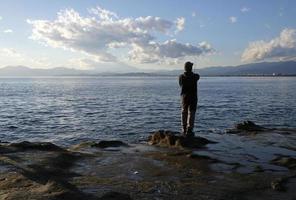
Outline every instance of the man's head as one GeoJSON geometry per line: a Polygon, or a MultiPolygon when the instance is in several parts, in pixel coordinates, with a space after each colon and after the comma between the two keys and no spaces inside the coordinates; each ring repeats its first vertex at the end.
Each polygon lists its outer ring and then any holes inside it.
{"type": "Polygon", "coordinates": [[[189,62],[186,62],[184,66],[184,70],[187,72],[192,72],[192,69],[193,63],[188,61],[189,62]]]}

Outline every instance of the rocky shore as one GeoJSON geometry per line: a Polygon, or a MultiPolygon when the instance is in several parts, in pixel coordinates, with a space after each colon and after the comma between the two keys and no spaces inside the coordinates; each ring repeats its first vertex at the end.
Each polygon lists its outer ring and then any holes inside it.
{"type": "MultiPolygon", "coordinates": [[[[51,143],[41,142],[0,143],[0,199],[11,200],[19,200],[32,199],[39,200],[82,199],[119,200],[140,199],[183,199],[216,200],[225,199],[229,200],[260,199],[296,199],[296,165],[295,150],[292,145],[282,147],[289,153],[285,155],[275,152],[268,162],[269,165],[281,167],[279,171],[266,169],[259,161],[252,167],[252,172],[242,173],[239,169],[245,164],[240,157],[231,161],[219,155],[219,141],[201,137],[187,138],[181,137],[179,133],[168,131],[157,131],[149,137],[147,143],[133,144],[127,144],[121,141],[92,141],[82,143],[65,148],[51,143]]],[[[231,130],[226,134],[235,134],[238,138],[247,136],[248,140],[265,141],[259,135],[277,134],[283,137],[289,135],[296,135],[296,130],[285,130],[267,129],[250,122],[245,122],[231,130]]],[[[280,149],[283,144],[269,143],[280,149]]],[[[291,142],[295,145],[295,140],[291,142]]]]}

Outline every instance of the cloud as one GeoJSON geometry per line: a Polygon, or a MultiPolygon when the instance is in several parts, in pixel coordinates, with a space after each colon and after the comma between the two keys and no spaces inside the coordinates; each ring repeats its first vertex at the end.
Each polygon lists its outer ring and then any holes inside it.
{"type": "Polygon", "coordinates": [[[232,16],[230,17],[229,18],[230,23],[236,23],[237,21],[237,17],[232,16]]]}
{"type": "Polygon", "coordinates": [[[13,30],[11,29],[7,29],[2,32],[4,33],[13,33],[13,30]]]}
{"type": "Polygon", "coordinates": [[[3,18],[2,15],[1,17],[0,15],[0,22],[3,18]]]}
{"type": "Polygon", "coordinates": [[[46,20],[27,20],[28,23],[32,25],[32,33],[31,38],[44,44],[56,48],[62,48],[68,50],[81,52],[89,56],[93,56],[98,60],[102,62],[120,62],[118,52],[127,54],[122,57],[129,57],[129,62],[135,62],[142,61],[146,63],[150,60],[150,63],[162,63],[160,59],[181,58],[187,56],[186,54],[198,56],[205,54],[210,51],[203,46],[182,44],[175,41],[156,42],[157,40],[156,35],[162,34],[167,37],[173,31],[180,31],[184,29],[185,20],[182,16],[175,21],[171,21],[157,17],[152,16],[133,18],[121,18],[115,13],[98,7],[89,9],[89,17],[82,17],[79,13],[72,9],[61,10],[57,15],[57,19],[52,21],[46,20]],[[143,57],[153,55],[155,59],[146,59],[143,57]],[[178,49],[181,53],[176,56],[178,49]]]}
{"type": "Polygon", "coordinates": [[[172,63],[178,63],[178,58],[191,57],[196,57],[201,55],[214,53],[215,51],[211,46],[211,45],[206,42],[202,42],[197,45],[185,44],[180,43],[175,40],[168,40],[162,43],[152,42],[145,46],[135,45],[132,51],[129,52],[129,58],[139,63],[167,63],[165,64],[172,63]]]}
{"type": "Polygon", "coordinates": [[[176,31],[178,32],[183,30],[185,25],[185,18],[183,17],[179,17],[181,18],[177,18],[176,22],[176,26],[177,30],[176,31]]]}
{"type": "Polygon", "coordinates": [[[68,60],[68,62],[66,65],[71,68],[75,68],[87,70],[94,70],[98,72],[134,72],[137,70],[136,69],[124,63],[118,62],[120,63],[103,63],[95,58],[89,57],[85,57],[83,58],[76,58],[68,60]]]}
{"type": "Polygon", "coordinates": [[[196,12],[192,12],[191,16],[194,17],[196,17],[196,12]]]}
{"type": "Polygon", "coordinates": [[[11,57],[22,57],[22,54],[18,53],[15,49],[11,48],[0,48],[0,56],[11,57]]]}
{"type": "Polygon", "coordinates": [[[247,62],[251,61],[270,60],[286,60],[295,59],[296,57],[296,29],[287,28],[283,30],[282,30],[279,36],[269,41],[263,41],[263,40],[251,42],[247,48],[244,51],[241,57],[242,61],[247,62]]]}
{"type": "Polygon", "coordinates": [[[43,57],[33,58],[29,55],[27,55],[24,53],[22,53],[17,50],[13,48],[0,48],[0,58],[3,63],[8,62],[10,66],[11,65],[22,65],[25,63],[30,66],[44,67],[49,66],[49,64],[48,59],[43,57]]]}
{"type": "Polygon", "coordinates": [[[250,10],[250,8],[246,7],[242,7],[240,11],[243,13],[249,12],[250,10]]]}

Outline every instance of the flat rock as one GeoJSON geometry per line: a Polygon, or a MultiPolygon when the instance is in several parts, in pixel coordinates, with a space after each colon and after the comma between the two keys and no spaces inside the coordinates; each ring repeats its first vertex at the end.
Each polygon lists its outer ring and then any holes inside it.
{"type": "Polygon", "coordinates": [[[167,147],[174,147],[193,148],[199,148],[206,145],[207,144],[212,143],[216,143],[205,138],[199,137],[187,137],[181,136],[181,134],[177,132],[159,130],[154,133],[148,137],[148,144],[153,145],[155,145],[167,147]]]}
{"type": "Polygon", "coordinates": [[[116,192],[109,192],[105,194],[100,198],[98,199],[100,200],[132,200],[132,198],[127,194],[116,192]]]}
{"type": "Polygon", "coordinates": [[[56,145],[49,142],[32,142],[24,141],[22,142],[16,143],[12,143],[8,146],[13,147],[15,147],[19,149],[26,150],[32,150],[49,151],[63,151],[64,149],[56,145]]]}

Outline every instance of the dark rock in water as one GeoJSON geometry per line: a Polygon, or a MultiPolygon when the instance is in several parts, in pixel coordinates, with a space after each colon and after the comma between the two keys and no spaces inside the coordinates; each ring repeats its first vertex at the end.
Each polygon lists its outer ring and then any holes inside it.
{"type": "Polygon", "coordinates": [[[244,122],[236,124],[235,128],[238,130],[247,131],[262,131],[267,130],[264,127],[257,125],[253,122],[251,121],[244,121],[244,122]]]}
{"type": "Polygon", "coordinates": [[[236,124],[235,126],[236,127],[232,129],[228,129],[227,132],[228,133],[234,134],[244,132],[250,132],[256,134],[258,132],[269,130],[263,127],[258,125],[251,121],[244,121],[244,122],[236,124]]]}
{"type": "Polygon", "coordinates": [[[187,137],[181,136],[181,134],[177,132],[176,132],[160,130],[156,132],[149,136],[148,141],[149,144],[152,145],[156,145],[170,147],[177,147],[194,148],[198,148],[210,143],[216,143],[201,137],[187,137]]]}
{"type": "Polygon", "coordinates": [[[200,155],[195,153],[191,153],[186,156],[189,158],[203,160],[207,160],[213,163],[221,162],[217,159],[213,158],[212,158],[208,156],[204,155],[200,155]]]}
{"type": "Polygon", "coordinates": [[[10,129],[17,129],[19,127],[12,125],[11,125],[6,128],[10,129]]]}
{"type": "Polygon", "coordinates": [[[63,151],[65,150],[56,145],[49,142],[34,142],[22,141],[24,142],[16,143],[11,143],[9,146],[18,148],[24,150],[33,150],[50,151],[63,151]]]}
{"type": "Polygon", "coordinates": [[[264,172],[264,170],[260,165],[256,165],[254,168],[254,172],[264,172]]]}
{"type": "Polygon", "coordinates": [[[98,143],[92,144],[91,147],[107,148],[110,147],[118,147],[123,146],[127,147],[128,145],[125,143],[121,141],[117,141],[116,140],[112,141],[101,141],[98,143]]]}
{"type": "Polygon", "coordinates": [[[286,167],[290,169],[295,169],[296,167],[296,158],[294,158],[286,156],[280,156],[276,158],[270,161],[272,162],[270,163],[286,167]]]}
{"type": "Polygon", "coordinates": [[[109,192],[105,194],[100,198],[98,199],[100,200],[132,200],[132,198],[127,194],[116,192],[109,192]]]}

